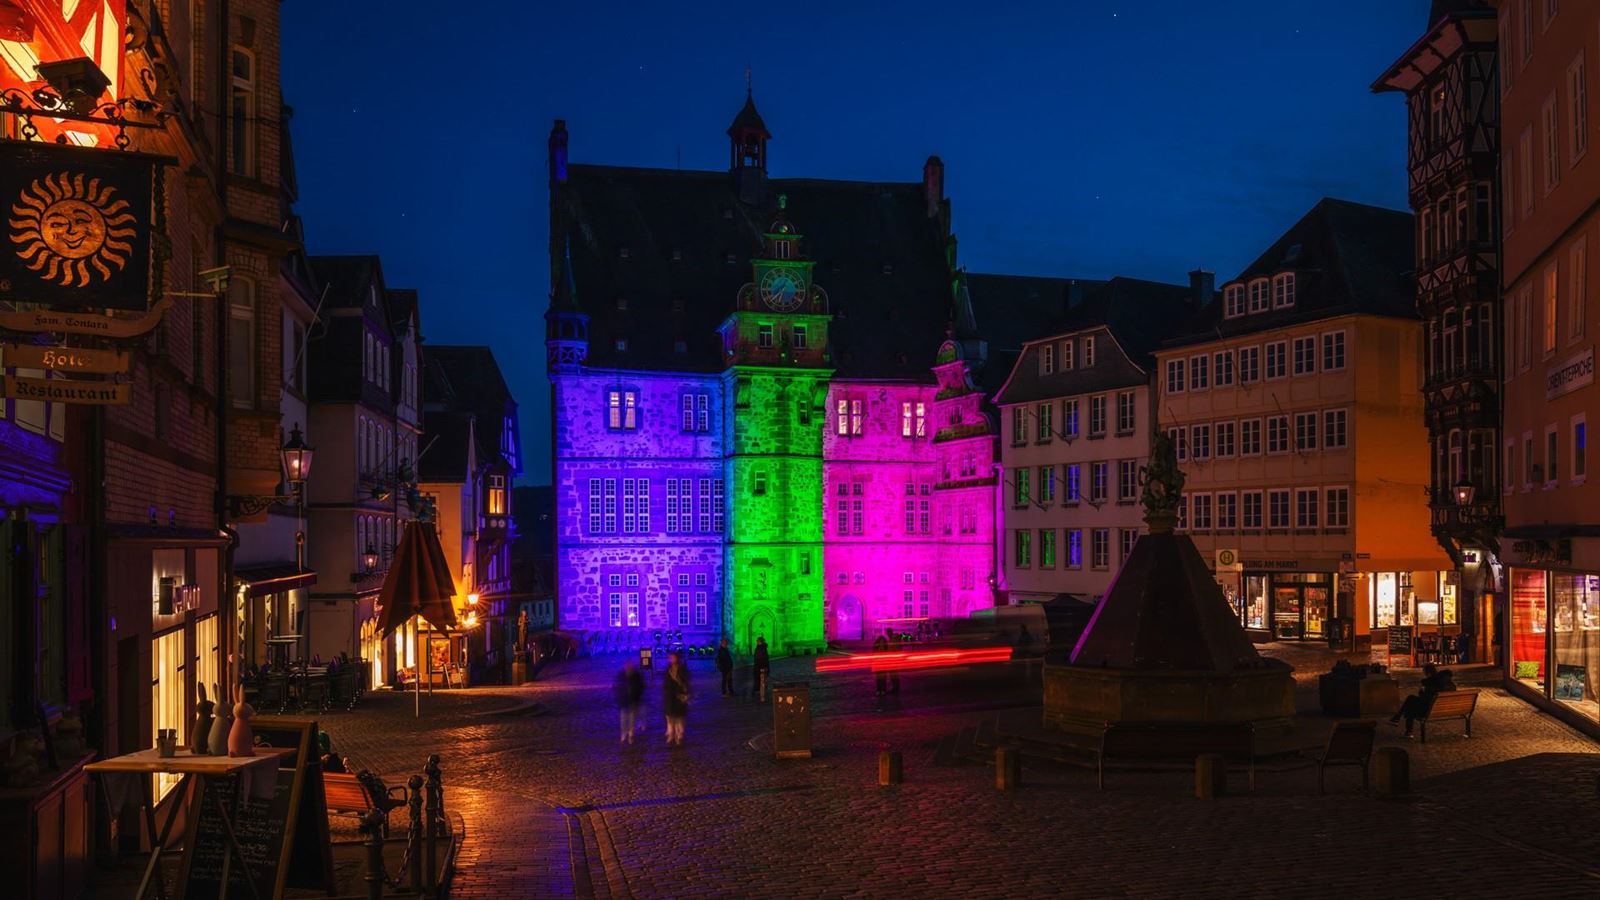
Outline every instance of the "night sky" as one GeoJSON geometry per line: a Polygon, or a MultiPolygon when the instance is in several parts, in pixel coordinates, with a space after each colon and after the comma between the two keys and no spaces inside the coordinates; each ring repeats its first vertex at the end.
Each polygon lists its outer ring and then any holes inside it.
{"type": "Polygon", "coordinates": [[[419,289],[427,341],[491,345],[521,407],[526,484],[548,481],[550,451],[542,321],[548,290],[545,140],[553,118],[567,119],[572,162],[725,170],[728,125],[741,103],[748,66],[761,112],[772,132],[768,168],[777,176],[918,182],[927,155],[942,156],[962,262],[972,271],[1102,278],[1117,274],[1182,283],[1196,266],[1234,275],[1322,195],[1405,208],[1405,122],[1399,96],[1370,94],[1370,83],[1422,34],[1429,0],[1223,0],[1076,0],[1023,3],[919,2],[710,3],[614,2],[328,2],[293,0],[283,5],[283,92],[290,107],[303,217],[311,253],[379,253],[389,285],[419,289]]]}

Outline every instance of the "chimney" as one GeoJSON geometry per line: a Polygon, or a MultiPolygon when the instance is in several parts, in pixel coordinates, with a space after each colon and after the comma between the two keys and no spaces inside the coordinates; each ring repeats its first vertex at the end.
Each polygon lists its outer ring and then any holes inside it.
{"type": "Polygon", "coordinates": [[[1080,306],[1084,298],[1084,286],[1078,279],[1069,279],[1066,289],[1066,294],[1067,308],[1069,311],[1080,306]]]}
{"type": "Polygon", "coordinates": [[[568,135],[564,120],[558,118],[554,123],[548,139],[548,161],[550,182],[552,186],[565,184],[567,180],[567,149],[568,135]]]}
{"type": "Polygon", "coordinates": [[[1215,277],[1213,272],[1201,269],[1189,272],[1191,299],[1192,305],[1197,309],[1203,309],[1208,306],[1215,296],[1215,277]]]}
{"type": "Polygon", "coordinates": [[[923,182],[926,210],[926,216],[932,220],[940,215],[944,199],[944,166],[939,156],[929,156],[925,163],[923,173],[923,182]]]}

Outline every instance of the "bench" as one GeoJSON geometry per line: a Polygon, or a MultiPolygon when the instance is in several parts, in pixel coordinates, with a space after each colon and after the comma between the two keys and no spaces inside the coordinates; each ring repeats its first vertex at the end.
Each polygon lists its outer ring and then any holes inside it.
{"type": "Polygon", "coordinates": [[[1426,743],[1428,723],[1432,721],[1459,719],[1464,720],[1464,736],[1471,737],[1471,721],[1478,697],[1479,691],[1474,689],[1441,692],[1435,695],[1434,700],[1424,716],[1419,717],[1420,729],[1420,743],[1426,743]]]}
{"type": "Polygon", "coordinates": [[[1323,754],[1318,760],[1318,783],[1319,795],[1325,793],[1324,778],[1326,768],[1339,765],[1360,766],[1363,778],[1363,792],[1369,788],[1370,763],[1376,738],[1377,722],[1372,720],[1339,722],[1334,725],[1323,754]]]}
{"type": "Polygon", "coordinates": [[[330,815],[350,815],[359,819],[371,810],[378,810],[384,814],[383,835],[388,836],[388,815],[392,810],[405,805],[407,801],[404,786],[386,787],[378,776],[364,770],[358,774],[338,773],[326,773],[322,775],[327,809],[330,815]]]}
{"type": "Polygon", "coordinates": [[[1219,754],[1227,761],[1243,761],[1248,767],[1250,791],[1254,791],[1255,747],[1253,723],[1146,723],[1112,723],[1104,727],[1098,752],[1097,774],[1099,788],[1103,790],[1106,765],[1111,760],[1143,761],[1147,762],[1184,760],[1191,763],[1201,754],[1219,754]]]}

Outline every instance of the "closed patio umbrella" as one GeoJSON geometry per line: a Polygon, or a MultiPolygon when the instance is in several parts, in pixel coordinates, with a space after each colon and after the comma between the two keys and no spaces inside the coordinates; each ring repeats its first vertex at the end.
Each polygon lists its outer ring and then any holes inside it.
{"type": "MultiPolygon", "coordinates": [[[[378,599],[380,632],[387,635],[401,628],[414,616],[420,616],[436,628],[443,630],[454,626],[456,622],[453,600],[455,585],[433,524],[413,520],[407,523],[401,540],[385,576],[378,599]]],[[[415,681],[418,697],[415,703],[420,708],[420,676],[415,681]]]]}

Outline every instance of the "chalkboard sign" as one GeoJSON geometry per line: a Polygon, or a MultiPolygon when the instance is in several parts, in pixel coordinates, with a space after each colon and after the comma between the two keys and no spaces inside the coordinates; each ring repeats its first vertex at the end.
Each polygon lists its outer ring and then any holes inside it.
{"type": "Polygon", "coordinates": [[[1405,657],[1409,660],[1413,656],[1414,650],[1413,642],[1414,630],[1412,626],[1405,626],[1395,625],[1388,628],[1388,649],[1390,658],[1405,657]]]}
{"type": "MultiPolygon", "coordinates": [[[[319,763],[312,755],[315,720],[259,716],[251,721],[259,744],[295,750],[280,757],[275,789],[271,799],[239,798],[237,775],[204,780],[191,805],[183,877],[183,900],[208,900],[221,895],[224,862],[230,856],[225,823],[218,807],[225,808],[246,863],[258,897],[281,898],[286,887],[333,888],[326,810],[319,763]]],[[[249,896],[252,891],[236,858],[228,866],[228,896],[249,896]]]]}

